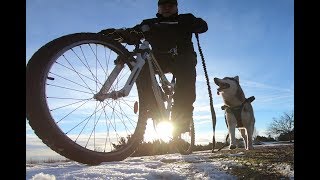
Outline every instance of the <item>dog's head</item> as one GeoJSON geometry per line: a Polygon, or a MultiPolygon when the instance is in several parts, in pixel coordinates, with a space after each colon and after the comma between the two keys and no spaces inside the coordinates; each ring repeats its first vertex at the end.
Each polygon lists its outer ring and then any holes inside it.
{"type": "Polygon", "coordinates": [[[243,91],[241,87],[240,88],[239,77],[237,76],[233,77],[224,77],[223,79],[215,78],[214,79],[215,84],[218,86],[217,93],[219,95],[221,93],[224,103],[230,106],[237,104],[240,102],[242,102],[245,100],[245,96],[243,91]]]}
{"type": "Polygon", "coordinates": [[[222,79],[215,77],[214,80],[215,84],[218,86],[217,93],[219,96],[219,92],[220,93],[224,94],[223,93],[227,94],[232,95],[236,94],[240,87],[239,84],[239,77],[237,76],[233,77],[225,77],[222,79]]]}

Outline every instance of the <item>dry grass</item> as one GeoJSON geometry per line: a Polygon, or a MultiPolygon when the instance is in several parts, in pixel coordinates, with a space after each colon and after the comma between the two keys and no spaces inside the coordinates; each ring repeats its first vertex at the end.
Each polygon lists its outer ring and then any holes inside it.
{"type": "Polygon", "coordinates": [[[68,162],[72,160],[66,159],[59,159],[53,158],[49,158],[47,159],[41,159],[43,160],[35,159],[30,159],[26,161],[26,164],[34,164],[45,163],[49,163],[64,162],[68,162]]]}
{"type": "Polygon", "coordinates": [[[226,167],[227,172],[238,177],[240,179],[262,179],[266,180],[283,179],[290,179],[282,174],[279,169],[283,165],[290,165],[292,171],[294,171],[294,144],[287,144],[289,145],[265,146],[256,146],[254,150],[246,151],[242,148],[231,150],[221,150],[217,156],[213,156],[212,159],[217,158],[221,158],[221,160],[232,161],[236,162],[237,166],[226,167]],[[235,156],[230,156],[233,154],[242,154],[235,156]]]}

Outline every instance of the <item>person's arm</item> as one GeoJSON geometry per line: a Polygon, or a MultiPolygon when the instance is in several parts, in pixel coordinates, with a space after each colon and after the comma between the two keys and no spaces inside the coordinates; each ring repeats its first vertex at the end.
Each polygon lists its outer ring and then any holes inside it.
{"type": "Polygon", "coordinates": [[[206,22],[202,18],[198,18],[193,15],[194,14],[189,13],[187,14],[180,14],[178,18],[178,22],[180,26],[181,27],[185,30],[194,33],[203,33],[207,31],[208,30],[208,26],[206,22]]]}

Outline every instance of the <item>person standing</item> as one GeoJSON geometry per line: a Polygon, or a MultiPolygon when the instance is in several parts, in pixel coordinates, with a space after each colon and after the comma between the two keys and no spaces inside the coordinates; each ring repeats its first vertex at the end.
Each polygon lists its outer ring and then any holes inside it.
{"type": "MultiPolygon", "coordinates": [[[[196,17],[192,13],[180,14],[178,12],[178,4],[177,0],[158,0],[158,11],[155,18],[145,19],[139,24],[130,29],[136,31],[143,31],[143,36],[138,33],[123,33],[131,35],[124,35],[123,42],[138,38],[139,39],[145,38],[150,44],[155,57],[164,72],[170,72],[176,77],[175,93],[173,97],[174,101],[171,117],[174,124],[174,136],[189,131],[190,123],[193,117],[193,104],[196,99],[196,73],[197,55],[193,48],[192,35],[194,33],[205,33],[208,29],[208,25],[202,18],[196,17]],[[133,39],[131,36],[135,36],[133,39]]],[[[148,67],[145,65],[140,74],[138,79],[144,81],[144,97],[147,101],[148,112],[150,113],[150,118],[157,118],[156,111],[153,110],[157,108],[151,87],[151,81],[149,77],[148,67]]],[[[99,32],[107,35],[110,31],[110,29],[106,29],[99,32]]]]}

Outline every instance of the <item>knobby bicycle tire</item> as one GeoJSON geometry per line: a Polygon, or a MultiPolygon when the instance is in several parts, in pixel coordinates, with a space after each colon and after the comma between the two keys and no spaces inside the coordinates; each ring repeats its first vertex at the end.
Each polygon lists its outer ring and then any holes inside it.
{"type": "MultiPolygon", "coordinates": [[[[44,45],[32,56],[27,65],[26,70],[26,113],[27,119],[34,132],[42,141],[46,145],[59,154],[71,160],[86,164],[96,165],[102,162],[119,161],[123,160],[133,154],[140,142],[142,141],[146,126],[147,116],[144,106],[144,102],[140,95],[141,91],[140,85],[143,81],[136,81],[138,108],[133,110],[137,117],[134,120],[124,114],[128,111],[120,106],[121,101],[115,102],[111,101],[106,103],[98,102],[94,111],[88,118],[90,120],[85,119],[86,123],[92,124],[92,131],[85,136],[89,136],[87,140],[87,144],[82,146],[78,138],[82,130],[77,130],[79,134],[75,141],[75,135],[69,135],[65,127],[59,124],[58,120],[53,117],[53,108],[50,107],[47,93],[54,93],[59,92],[54,90],[50,91],[48,80],[55,81],[60,78],[63,83],[52,88],[57,88],[65,84],[72,83],[75,87],[79,80],[84,82],[81,86],[87,87],[86,79],[90,78],[95,81],[94,75],[104,68],[98,68],[99,65],[96,60],[94,65],[84,62],[88,56],[80,55],[84,53],[82,46],[89,44],[88,49],[92,48],[93,56],[97,56],[97,50],[94,49],[106,47],[125,59],[130,59],[129,51],[120,43],[100,34],[84,32],[66,35],[56,39],[44,45]],[[98,138],[99,133],[95,134],[94,130],[98,129],[98,122],[104,118],[105,120],[105,131],[108,131],[108,137],[110,129],[114,129],[117,139],[112,142],[109,136],[110,141],[109,145],[111,149],[108,153],[99,147],[95,147],[98,142],[91,140],[93,135],[98,138]],[[60,77],[70,70],[71,72],[81,61],[84,66],[96,70],[90,70],[86,73],[80,69],[74,75],[78,80],[71,81],[67,81],[60,77]],[[72,58],[77,59],[81,59],[73,66],[68,64],[70,60],[65,61],[64,64],[59,63],[57,58],[66,59],[68,55],[67,52],[71,55],[76,49],[80,54],[72,58]],[[121,128],[121,133],[126,131],[131,132],[130,136],[127,141],[118,146],[114,146],[116,142],[121,141],[120,132],[117,128],[121,128]],[[59,76],[50,72],[53,67],[57,67],[57,72],[63,74],[59,76]],[[114,112],[109,118],[106,113],[109,106],[114,112]],[[120,118],[128,118],[131,122],[120,119],[120,118]],[[91,149],[87,148],[90,143],[93,148],[91,149]],[[94,115],[94,123],[90,122],[94,115]],[[98,113],[102,114],[99,118],[98,113]],[[132,127],[128,128],[130,123],[132,127]],[[100,112],[96,109],[102,110],[100,112]],[[112,147],[119,147],[113,149],[112,147]]],[[[66,123],[77,122],[78,115],[73,119],[61,119],[61,115],[57,113],[57,116],[66,123]]],[[[69,95],[67,92],[72,88],[65,88],[62,94],[69,95]]],[[[79,112],[79,118],[81,113],[85,114],[85,108],[79,112]]],[[[129,69],[132,68],[129,62],[125,62],[129,69]]],[[[70,96],[76,96],[78,93],[70,93],[70,96]]],[[[104,83],[98,84],[96,79],[96,86],[100,86],[104,83]]],[[[132,104],[126,102],[126,104],[122,106],[128,106],[132,104]]],[[[53,101],[54,106],[60,102],[53,101]]],[[[67,112],[71,114],[78,110],[76,110],[67,112]]],[[[93,87],[87,90],[96,91],[93,87]]],[[[60,98],[61,102],[68,98],[60,98]]],[[[85,125],[81,124],[84,130],[85,125]]],[[[67,108],[61,108],[67,110],[67,108]]]]}

